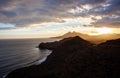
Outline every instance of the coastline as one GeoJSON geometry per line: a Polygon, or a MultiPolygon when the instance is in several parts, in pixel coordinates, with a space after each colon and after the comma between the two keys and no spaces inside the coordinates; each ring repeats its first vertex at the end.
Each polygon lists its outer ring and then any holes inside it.
{"type": "Polygon", "coordinates": [[[120,59],[119,54],[120,56],[119,51],[120,51],[119,47],[113,47],[116,46],[114,45],[119,46],[118,42],[119,44],[120,39],[111,41],[109,41],[105,43],[95,46],[92,44],[84,40],[79,37],[70,37],[72,38],[67,38],[62,40],[57,43],[52,42],[48,43],[42,43],[42,48],[45,49],[53,48],[54,49],[53,51],[48,57],[45,62],[43,62],[39,65],[22,68],[16,70],[10,73],[6,78],[23,78],[21,77],[28,78],[50,78],[48,77],[57,78],[72,78],[76,77],[89,78],[97,78],[95,77],[103,78],[108,77],[113,78],[117,78],[115,77],[119,76],[119,63],[120,59]],[[106,45],[113,45],[115,46],[109,46],[109,47],[106,45]],[[49,44],[52,44],[52,46],[51,45],[49,44]],[[53,45],[54,43],[55,45],[53,45]],[[114,73],[115,72],[117,73],[114,73]],[[111,73],[113,74],[110,74],[111,73]]]}
{"type": "MultiPolygon", "coordinates": [[[[44,57],[43,56],[41,60],[41,58],[32,62],[28,64],[27,65],[29,66],[24,66],[27,67],[35,65],[39,65],[44,62],[47,58],[52,52],[53,51],[46,49],[45,52],[47,50],[47,53],[50,53],[46,55],[48,56],[44,57]],[[32,64],[33,63],[35,64],[32,64]]],[[[9,73],[12,73],[10,72],[17,70],[15,69],[9,72],[2,76],[4,77],[1,78],[6,78],[9,73]]],[[[24,67],[19,67],[21,68],[17,68],[19,69],[24,68],[24,67]]],[[[43,50],[42,52],[44,52],[43,50]]]]}

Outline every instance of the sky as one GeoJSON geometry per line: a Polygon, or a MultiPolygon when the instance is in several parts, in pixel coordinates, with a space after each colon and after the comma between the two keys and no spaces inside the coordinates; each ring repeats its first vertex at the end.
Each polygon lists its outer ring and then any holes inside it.
{"type": "Polygon", "coordinates": [[[108,28],[112,29],[112,31],[108,33],[113,33],[120,34],[120,0],[0,0],[0,39],[11,38],[42,38],[53,37],[58,36],[70,31],[75,31],[86,34],[93,35],[99,34],[99,28],[108,28]]]}

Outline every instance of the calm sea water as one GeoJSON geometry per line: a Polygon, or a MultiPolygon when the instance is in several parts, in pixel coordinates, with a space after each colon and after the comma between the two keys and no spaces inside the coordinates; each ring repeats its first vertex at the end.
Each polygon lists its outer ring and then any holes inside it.
{"type": "Polygon", "coordinates": [[[56,41],[52,39],[9,39],[9,40],[7,39],[5,40],[0,40],[0,78],[1,78],[5,75],[13,70],[15,70],[15,69],[23,67],[28,66],[35,64],[38,64],[36,63],[41,61],[39,60],[43,60],[42,59],[50,54],[50,51],[48,50],[40,50],[37,48],[35,47],[39,45],[39,43],[43,42],[56,41]]]}

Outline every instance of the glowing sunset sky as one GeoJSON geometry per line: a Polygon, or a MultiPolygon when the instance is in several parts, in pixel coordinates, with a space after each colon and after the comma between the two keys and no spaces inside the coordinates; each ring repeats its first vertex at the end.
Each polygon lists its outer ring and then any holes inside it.
{"type": "Polygon", "coordinates": [[[120,0],[0,0],[0,39],[9,38],[43,38],[55,36],[58,36],[70,31],[75,31],[91,35],[96,35],[110,33],[110,34],[115,33],[120,34],[120,0]]]}

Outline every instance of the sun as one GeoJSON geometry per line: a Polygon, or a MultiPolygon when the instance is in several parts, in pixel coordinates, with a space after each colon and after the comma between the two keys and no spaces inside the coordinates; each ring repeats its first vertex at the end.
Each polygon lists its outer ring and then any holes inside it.
{"type": "Polygon", "coordinates": [[[108,34],[112,32],[112,29],[110,28],[100,28],[96,29],[97,33],[100,34],[108,34]]]}

